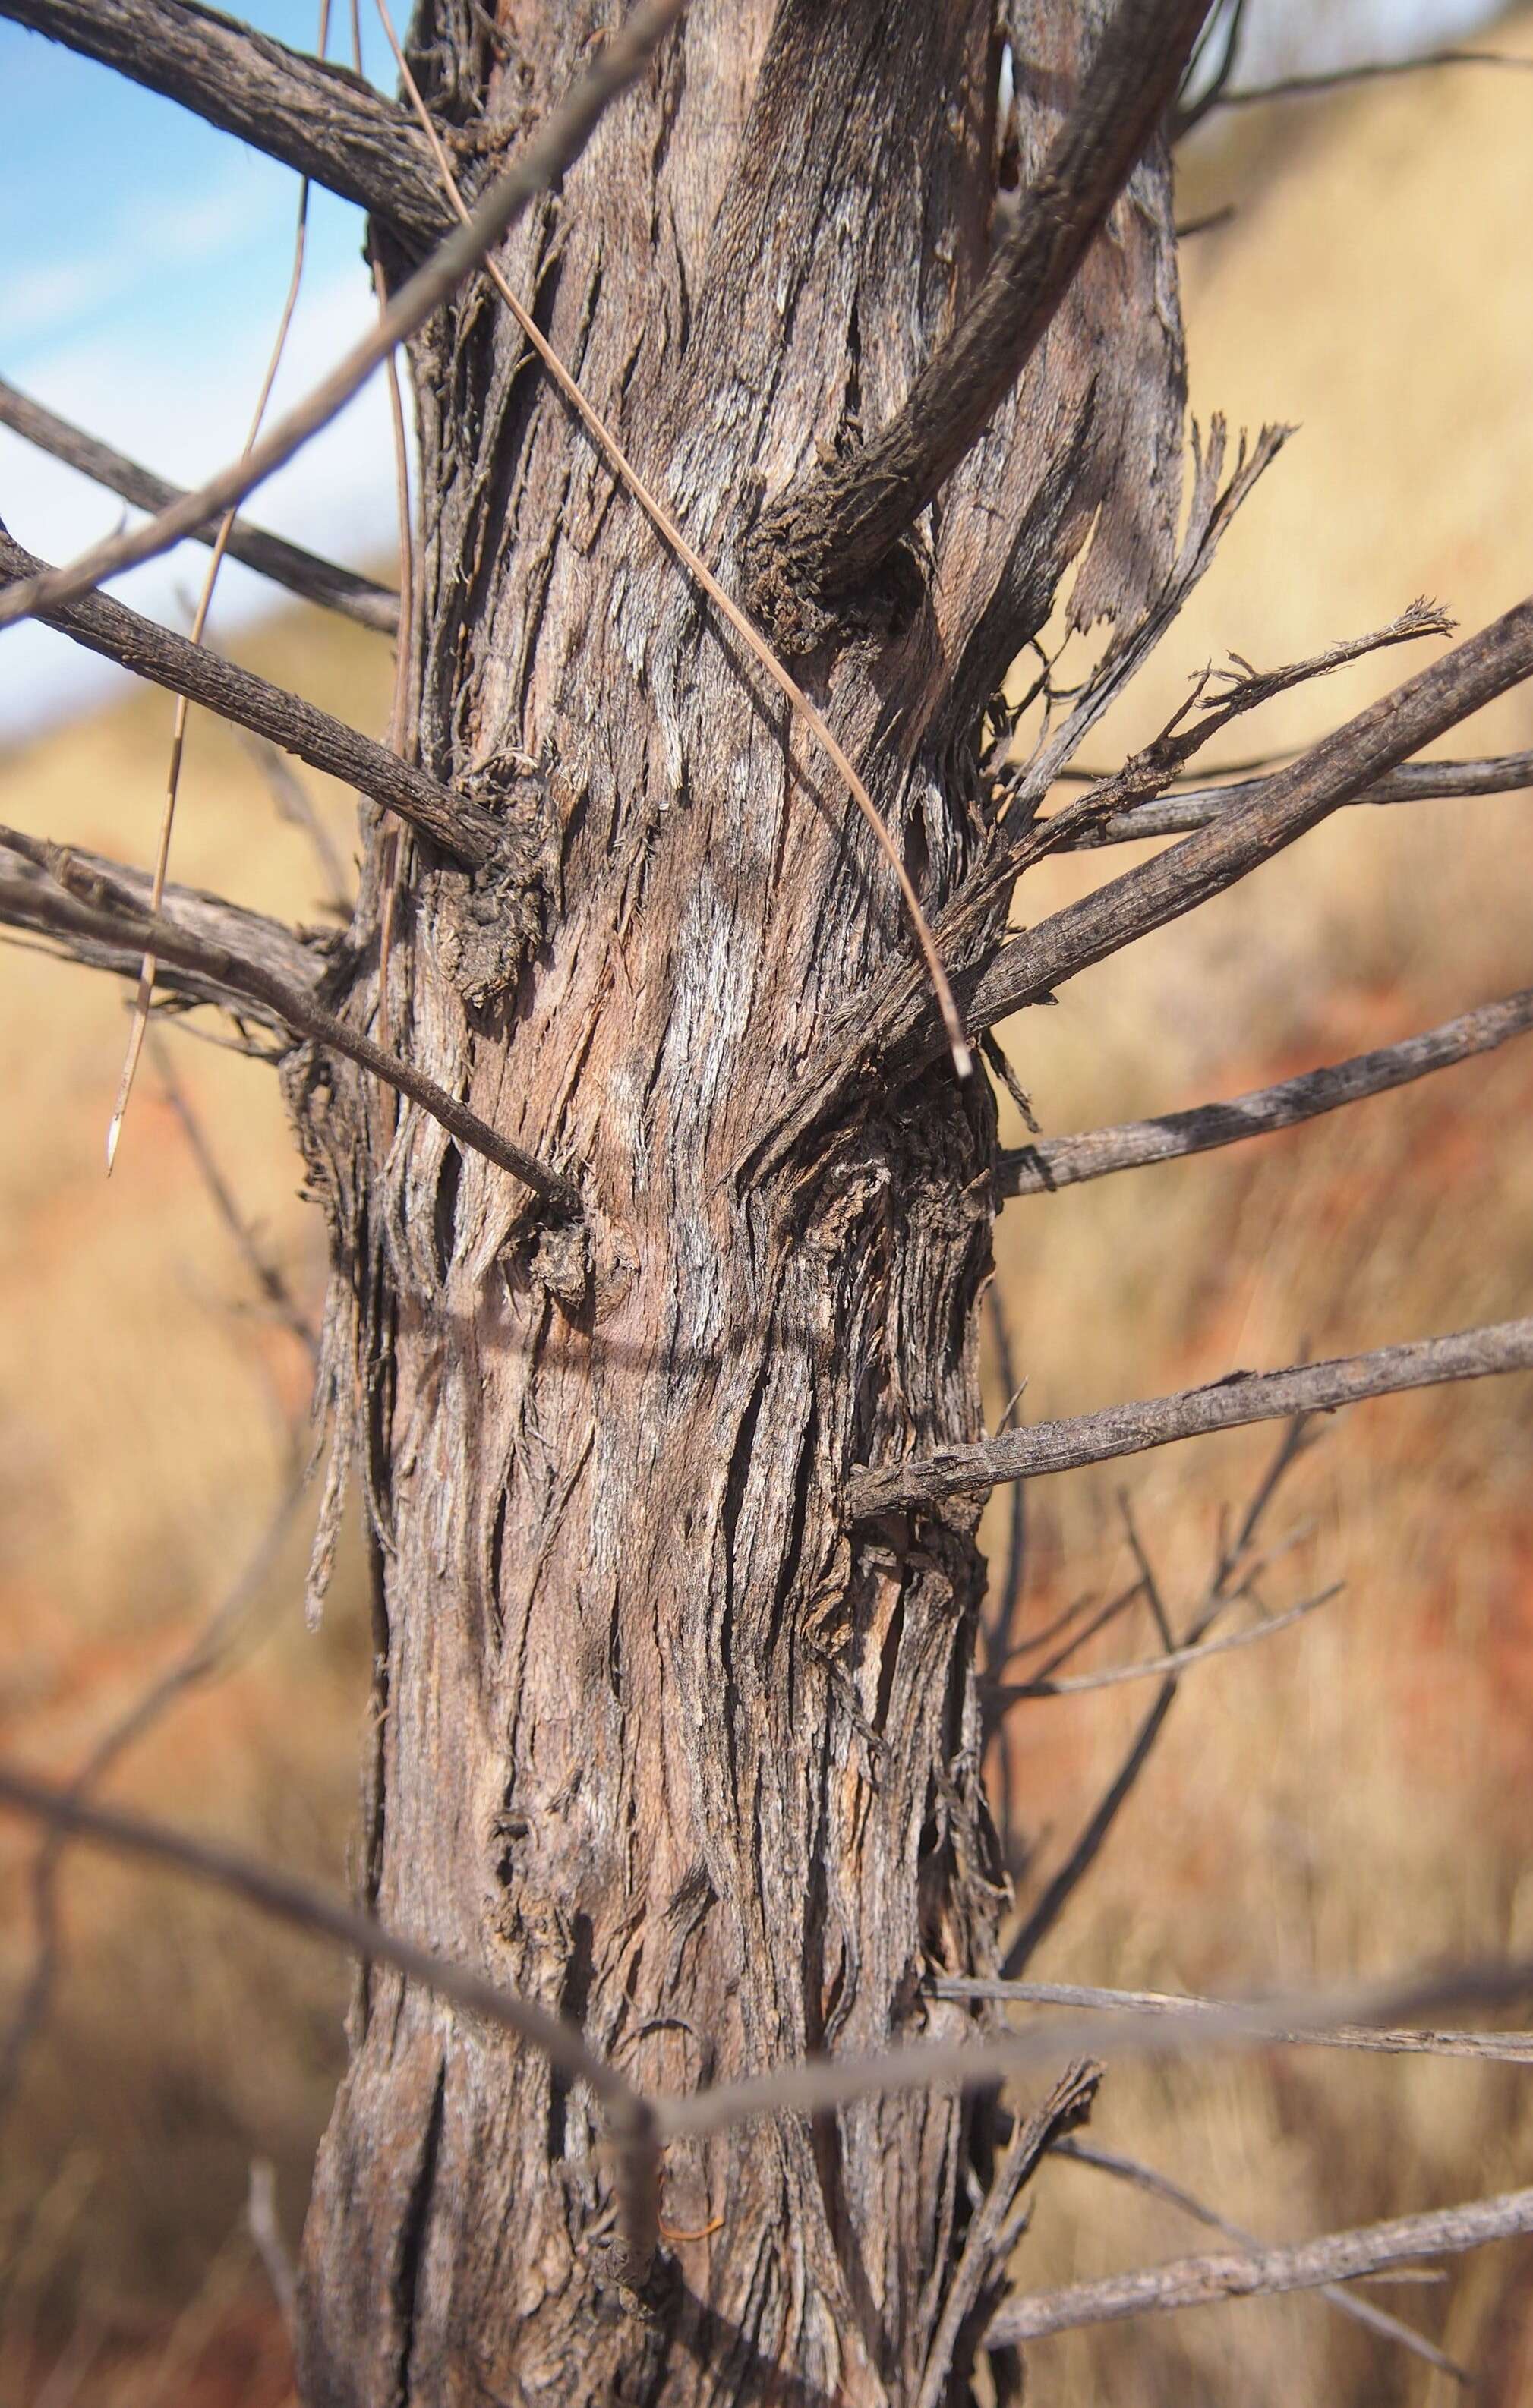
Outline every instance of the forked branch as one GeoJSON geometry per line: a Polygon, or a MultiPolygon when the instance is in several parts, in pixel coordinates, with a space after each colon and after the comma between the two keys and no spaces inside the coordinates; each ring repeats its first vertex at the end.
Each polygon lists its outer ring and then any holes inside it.
{"type": "MultiPolygon", "coordinates": [[[[399,624],[399,596],[370,580],[317,556],[279,537],[236,518],[224,547],[231,556],[294,594],[384,634],[395,634],[399,624]]],[[[184,491],[48,409],[0,379],[0,423],[141,509],[154,512],[184,499],[184,491]]],[[[195,540],[213,546],[221,524],[216,514],[193,532],[195,540]]]]}
{"type": "Polygon", "coordinates": [[[924,509],[984,430],[1050,326],[1078,268],[1171,103],[1207,7],[1207,0],[1120,0],[1036,184],[1022,202],[1016,222],[999,246],[977,294],[955,328],[921,368],[901,410],[878,433],[781,499],[765,514],[754,543],[753,603],[771,621],[778,602],[797,595],[845,595],[862,583],[924,509]]]}
{"type": "Polygon", "coordinates": [[[1449,1021],[1414,1037],[1230,1099],[1157,1117],[1028,1144],[1001,1154],[1000,1179],[1004,1194],[1016,1196],[1039,1194],[1217,1148],[1297,1125],[1374,1095],[1384,1093],[1496,1048],[1533,1028],[1532,987],[1449,1021]]]}
{"type": "Polygon", "coordinates": [[[1026,1004],[1040,1001],[1067,980],[1225,891],[1472,712],[1533,674],[1533,600],[1526,600],[1358,715],[1288,767],[1251,784],[1245,799],[1195,835],[1049,918],[1025,936],[1003,947],[974,989],[966,1018],[972,1028],[988,1026],[1026,1004]]]}
{"type": "Polygon", "coordinates": [[[297,51],[222,12],[183,0],[0,0],[0,13],[171,98],[208,122],[381,218],[418,252],[440,238],[448,223],[424,146],[405,112],[348,69],[297,51]]]}
{"type": "MultiPolygon", "coordinates": [[[[454,859],[476,868],[495,860],[503,845],[502,824],[483,807],[450,791],[386,749],[287,690],[278,687],[102,595],[91,595],[75,603],[45,609],[37,615],[80,645],[267,739],[392,810],[428,836],[454,859]]],[[[0,533],[0,575],[26,578],[48,573],[28,552],[0,533]]]]}
{"type": "Polygon", "coordinates": [[[1375,1396],[1533,1369],[1533,1315],[1497,1325],[1265,1374],[1240,1372],[1202,1387],[1078,1417],[1039,1424],[983,1442],[948,1449],[881,1469],[854,1471],[846,1489],[849,1519],[861,1522],[881,1513],[919,1511],[952,1496],[985,1491],[1001,1481],[1041,1477],[1252,1423],[1337,1409],[1375,1396]]]}

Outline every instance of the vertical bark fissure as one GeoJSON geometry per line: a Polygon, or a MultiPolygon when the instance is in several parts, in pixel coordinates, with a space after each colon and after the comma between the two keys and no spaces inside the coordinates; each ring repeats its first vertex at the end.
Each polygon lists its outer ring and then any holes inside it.
{"type": "MultiPolygon", "coordinates": [[[[423,764],[499,809],[534,757],[548,796],[519,885],[476,883],[418,847],[394,1016],[418,1061],[508,1136],[581,1168],[584,1229],[552,1224],[509,1178],[407,1109],[394,1124],[358,1085],[298,1104],[333,1204],[337,1311],[375,1421],[366,1483],[377,1503],[383,1701],[371,1880],[383,1915],[580,2020],[636,2081],[671,2090],[803,2055],[965,2028],[973,2011],[923,1999],[923,1973],[990,1970],[1002,1891],[980,1785],[972,1649],[983,1581],[971,1506],[849,1534],[839,1495],[848,1467],[980,1435],[975,1307],[990,1264],[995,1112],[940,1067],[741,1193],[733,1169],[787,1099],[837,1008],[910,945],[896,892],[863,830],[526,361],[514,325],[472,291],[416,347],[424,529],[417,572],[419,750],[423,764]]],[[[581,2086],[394,1982],[356,2028],[306,2231],[301,2355],[306,2408],[391,2408],[402,2366],[416,2403],[795,2401],[883,2408],[918,2387],[967,2215],[962,2169],[988,2112],[944,2098],[867,2100],[817,2130],[794,2118],[671,2148],[664,2190],[670,2242],[643,2300],[624,2282],[600,2124],[581,2086]],[[408,2257],[408,2315],[377,2311],[408,2257]]],[[[885,416],[983,272],[993,208],[995,32],[989,0],[915,11],[894,0],[696,0],[651,81],[611,111],[563,193],[511,236],[502,265],[722,576],[733,582],[763,494],[785,485],[854,409],[885,416]]],[[[949,713],[954,678],[1000,654],[1019,523],[1041,506],[1054,575],[1138,463],[1104,461],[1077,433],[1105,317],[1098,293],[951,482],[927,539],[804,673],[938,905],[986,841],[973,742],[949,713]],[[1089,454],[1090,509],[1062,504],[1047,427],[1062,424],[1089,454]]],[[[492,117],[553,88],[606,10],[501,0],[516,59],[483,92],[492,117]]],[[[472,12],[441,9],[422,63],[462,122],[474,87],[472,12]]],[[[351,1008],[373,1008],[376,860],[368,847],[351,1008]]],[[[1121,242],[1168,238],[1164,172],[1122,213],[1121,242]]]]}

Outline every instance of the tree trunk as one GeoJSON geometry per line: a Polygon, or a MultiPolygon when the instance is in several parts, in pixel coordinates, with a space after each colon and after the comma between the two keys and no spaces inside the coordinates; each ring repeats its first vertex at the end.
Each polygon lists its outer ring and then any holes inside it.
{"type": "MultiPolygon", "coordinates": [[[[377,1577],[378,1696],[363,1886],[388,1922],[563,2012],[646,2087],[681,2089],[805,2055],[969,2028],[977,2012],[923,1999],[924,1976],[991,1970],[1003,1892],[981,1786],[971,1656],[984,1575],[967,1505],[852,1530],[840,1505],[848,1469],[981,1435],[975,1309],[990,1263],[996,1136],[989,1091],[941,1066],[824,1128],[765,1177],[744,1167],[852,997],[912,944],[894,880],[824,761],[675,565],[480,280],[416,350],[423,483],[412,689],[421,765],[514,820],[516,872],[470,877],[371,826],[361,910],[336,979],[345,1007],[503,1131],[579,1179],[587,1211],[573,1229],[423,1115],[301,1055],[289,1084],[335,1248],[326,1360],[339,1471],[358,1467],[377,1577]]],[[[308,2403],[913,2401],[987,2155],[987,2109],[941,2096],[877,2100],[822,2121],[758,2122],[666,2157],[662,2255],[642,2297],[626,2287],[597,2115],[541,2058],[382,1971],[364,1979],[305,2237],[299,2358],[308,2403]]],[[[595,405],[730,589],[761,508],[850,431],[885,419],[978,283],[996,228],[1000,43],[992,0],[698,0],[645,82],[609,114],[559,196],[524,219],[501,262],[595,405]]],[[[1134,607],[1163,567],[1180,486],[1181,361],[1165,160],[1151,158],[1016,393],[897,558],[797,668],[867,779],[932,913],[986,846],[979,716],[1091,528],[1082,615],[1134,607]]],[[[556,99],[609,10],[502,0],[505,64],[471,0],[427,0],[413,37],[422,80],[470,164],[556,99]]],[[[1023,173],[1069,93],[1098,10],[1039,0],[1014,25],[1023,173]]]]}

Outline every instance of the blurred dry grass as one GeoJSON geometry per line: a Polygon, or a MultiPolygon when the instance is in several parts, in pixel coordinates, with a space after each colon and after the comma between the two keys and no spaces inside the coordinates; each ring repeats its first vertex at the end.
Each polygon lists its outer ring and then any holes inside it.
{"type": "MultiPolygon", "coordinates": [[[[1169,1987],[1345,1977],[1449,1951],[1533,1947],[1533,1526],[1526,1497],[1533,1396],[1508,1383],[1371,1405],[1339,1422],[1294,1476],[1273,1527],[1308,1529],[1269,1584],[1278,1603],[1342,1574],[1346,1594],[1295,1632],[1191,1675],[1121,1827],[1033,1970],[1045,1976],[1169,1987]]],[[[1089,751],[1106,764],[1161,721],[1202,663],[1233,648],[1266,666],[1383,622],[1423,589],[1474,624],[1526,590],[1533,342],[1526,274],[1533,185],[1526,81],[1474,72],[1419,79],[1253,122],[1189,163],[1184,213],[1234,194],[1239,216],[1186,251],[1194,406],[1303,422],[1148,679],[1089,751]]],[[[251,1315],[249,1283],[147,1074],[111,1188],[96,1168],[124,1018],[106,982],[0,953],[7,1111],[0,1137],[0,1744],[62,1770],[192,1627],[259,1531],[283,1477],[307,1375],[298,1348],[251,1315]]],[[[236,2223],[251,2155],[278,2159],[290,2225],[338,2054],[344,1974],[220,1907],[83,1856],[66,1875],[71,1971],[0,2160],[0,2229],[22,2240],[0,2338],[0,2396],[25,2401],[59,2359],[58,2397],[256,2408],[284,2395],[283,2355],[236,2223]]],[[[999,1276],[1033,1417],[1526,1310],[1533,1267],[1533,1048],[1519,1048],[1263,1144],[1010,1206],[998,1236],[999,1276]]],[[[1224,902],[1093,973],[1006,1034],[1049,1129],[1181,1106],[1386,1039],[1528,981],[1533,812],[1521,797],[1343,816],[1224,902]]],[[[1277,2064],[1112,2074],[1095,2128],[1269,2238],[1293,2238],[1529,2180],[1533,2124],[1526,2076],[1458,2064],[1296,2056],[1277,2064]]],[[[223,1685],[181,1705],[113,1790],[335,1876],[350,1824],[365,1643],[353,1575],[317,1642],[299,1627],[296,1540],[257,1617],[267,1635],[223,1685]]],[[[1451,2387],[1310,2299],[1234,2306],[1038,2345],[1033,2396],[1070,2403],[1439,2402],[1451,2387]]],[[[1033,1488],[1024,1627],[1125,1571],[1114,1491],[1124,1484],[1174,1609],[1201,1593],[1221,1511],[1247,1496],[1273,1441],[1254,1431],[1033,1488]]],[[[146,695],[0,765],[0,816],[141,858],[150,847],[169,708],[146,695]]],[[[314,911],[320,874],[230,737],[196,721],[178,870],[289,914],[314,911]]],[[[1024,1898],[1050,1875],[1149,1701],[1142,1689],[1018,1709],[1010,1742],[1028,1860],[1024,1898]]],[[[320,1261],[270,1075],[208,1047],[174,1040],[209,1139],[297,1284],[314,1294],[320,1261]]],[[[1533,2396],[1533,2270],[1526,2243],[1454,2263],[1444,2285],[1376,2293],[1478,2368],[1496,2408],[1533,2396]]],[[[1171,2211],[1063,2164],[1044,2177],[1018,2275],[1039,2287],[1202,2245],[1171,2211]]],[[[252,663],[371,727],[386,713],[387,659],[344,628],[294,616],[248,647],[252,663]]],[[[1270,709],[1229,750],[1302,740],[1405,673],[1393,654],[1270,709]]],[[[6,1989],[25,1963],[21,1836],[0,1830],[6,1989]]],[[[1126,853],[1045,867],[1019,901],[1029,919],[1127,863],[1126,853]]],[[[1463,752],[1533,743],[1533,698],[1504,702],[1454,741],[1463,752]]],[[[1533,56],[1533,17],[1522,11],[1500,38],[1533,56]]]]}

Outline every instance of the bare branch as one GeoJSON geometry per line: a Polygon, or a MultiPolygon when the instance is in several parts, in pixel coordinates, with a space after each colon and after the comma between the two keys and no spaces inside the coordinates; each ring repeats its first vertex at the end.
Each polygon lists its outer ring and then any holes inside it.
{"type": "MultiPolygon", "coordinates": [[[[188,1002],[211,1004],[284,1033],[288,1025],[281,1015],[255,998],[243,976],[236,987],[213,973],[210,963],[227,957],[265,973],[287,991],[299,995],[314,990],[323,970],[323,955],[285,924],[191,887],[169,885],[165,891],[162,916],[197,945],[196,960],[167,966],[167,982],[188,1002]]],[[[125,928],[95,929],[62,925],[57,915],[58,891],[48,862],[48,846],[0,825],[0,923],[52,939],[83,965],[136,980],[142,948],[125,928]]],[[[136,915],[147,911],[150,876],[79,849],[70,855],[85,877],[108,882],[136,915]]]]}
{"type": "MultiPolygon", "coordinates": [[[[239,1010],[246,1002],[262,1006],[279,1025],[353,1061],[416,1103],[459,1141],[511,1173],[557,1211],[573,1215],[580,1211],[580,1194],[572,1182],[504,1136],[409,1064],[372,1042],[320,1003],[313,993],[289,987],[260,965],[189,933],[173,920],[139,908],[134,892],[114,875],[82,866],[81,857],[0,831],[0,842],[23,851],[57,882],[52,888],[40,881],[27,889],[28,924],[68,939],[152,952],[162,964],[200,973],[215,999],[239,1010]]],[[[16,918],[9,881],[0,874],[0,920],[16,918]]]]}
{"type": "MultiPolygon", "coordinates": [[[[236,518],[224,549],[246,566],[305,599],[337,611],[380,632],[394,635],[399,624],[399,595],[364,577],[324,560],[279,537],[236,518]]],[[[122,497],[137,509],[155,512],[184,499],[184,491],[53,413],[0,379],[0,423],[50,454],[122,497]]],[[[216,514],[190,535],[209,547],[216,542],[220,523],[216,514]]]]}
{"type": "MultiPolygon", "coordinates": [[[[683,2096],[647,2098],[593,2052],[569,2022],[393,1932],[337,1898],[234,1851],[139,1816],[91,1803],[8,1766],[0,1765],[0,1803],[74,1836],[156,1861],[224,1889],[264,1913],[329,1938],[368,1962],[387,1964],[462,2008],[517,2033],[600,2098],[636,2185],[656,2196],[660,2147],[668,2140],[705,2136],[765,2115],[825,2113],[860,2099],[935,2088],[972,2091],[1077,2052],[1125,2061],[1279,2045],[1296,2025],[1316,2045],[1336,2024],[1391,2023],[1456,2001],[1495,2007],[1524,1999],[1533,1987],[1533,1957],[1451,1965],[1368,1987],[1211,2008],[1197,2019],[1161,2009],[1129,2011],[1118,2031],[1084,2016],[1060,2017],[991,2040],[900,2046],[870,2055],[803,2061],[683,2096]]],[[[1370,2264],[1325,2272],[1321,2280],[1379,2270],[1370,2264]]]]}
{"type": "Polygon", "coordinates": [[[1262,86],[1223,88],[1212,105],[1218,108],[1254,107],[1285,99],[1316,97],[1355,84],[1453,66],[1484,66],[1533,72],[1533,60],[1488,50],[1444,49],[1409,58],[1364,63],[1322,73],[1288,78],[1262,86]]]}
{"type": "Polygon", "coordinates": [[[1533,1315],[1496,1325],[1265,1374],[1239,1372],[1212,1383],[1160,1398],[1115,1406],[1096,1413],[1044,1423],[997,1438],[876,1470],[865,1469],[851,1475],[847,1494],[848,1517],[861,1521],[882,1512],[918,1511],[948,1497],[986,1489],[1004,1479],[1040,1477],[1254,1422],[1332,1410],[1373,1397],[1447,1383],[1533,1369],[1533,1315]]]}
{"type": "Polygon", "coordinates": [[[652,2107],[611,2064],[590,2050],[578,2028],[566,2019],[392,1931],[339,1897],[236,1851],[128,1812],[107,1808],[0,1764],[0,1804],[42,1821],[58,1832],[150,1860],[234,1895],[261,1913],[336,1942],[368,1964],[385,1964],[471,2015],[508,2030],[536,2049],[558,2071],[587,2085],[606,2110],[623,2197],[632,2264],[645,2268],[653,2252],[658,2215],[659,2152],[652,2107]]]}
{"type": "MultiPolygon", "coordinates": [[[[1533,751],[1457,763],[1412,763],[1389,772],[1351,798],[1352,806],[1385,805],[1500,795],[1533,788],[1533,751]]],[[[1095,823],[1087,822],[1061,841],[1056,850],[1081,850],[1192,832],[1210,825],[1250,796],[1252,781],[1184,791],[1144,802],[1095,823]]]]}
{"type": "Polygon", "coordinates": [[[1174,2260],[1161,2266],[1011,2301],[999,2311],[985,2333],[985,2345],[1012,2345],[1066,2329],[1240,2297],[1270,2296],[1352,2280],[1434,2256],[1461,2252],[1533,2230],[1533,2188],[1455,2207],[1401,2218],[1287,2247],[1260,2248],[1174,2260]]]}
{"type": "Polygon", "coordinates": [[[1229,1101],[1055,1140],[1042,1140],[1001,1154],[999,1172],[1003,1193],[1017,1196],[1049,1192],[1126,1170],[1213,1149],[1285,1128],[1474,1057],[1533,1029],[1533,988],[1488,1004],[1407,1039],[1236,1097],[1229,1101]]]}
{"type": "MultiPolygon", "coordinates": [[[[1219,2231],[1246,2250],[1261,2250],[1262,2242],[1161,2172],[1118,2153],[1067,2137],[1056,2143],[1054,2154],[1134,2186],[1172,2205],[1198,2222],[1219,2231]]],[[[1322,2284],[1321,2295],[1339,2312],[1418,2356],[1463,2385],[1470,2379],[1466,2370],[1416,2330],[1374,2304],[1351,2293],[1339,2284],[1322,2284]]]]}
{"type": "MultiPolygon", "coordinates": [[[[956,2002],[1033,2005],[1120,2014],[1146,2012],[1196,2017],[1221,2016],[1227,2002],[1195,1996],[1001,1978],[936,1976],[926,1985],[931,1997],[956,2002]]],[[[1415,2055],[1487,2063],[1533,2066],[1533,2031],[1425,2030],[1343,2023],[1314,2029],[1297,2028],[1272,2036],[1284,2046],[1346,2050],[1389,2055],[1415,2055]]]]}
{"type": "Polygon", "coordinates": [[[770,621],[801,595],[844,595],[864,581],[928,504],[986,427],[1045,334],[1079,266],[1170,104],[1206,9],[1208,0],[1120,0],[1035,187],[1022,202],[1015,225],[1001,242],[969,309],[920,371],[899,413],[872,437],[783,497],[764,515],[753,542],[752,604],[770,621]]]}
{"type": "Polygon", "coordinates": [[[1211,1656],[1240,1650],[1291,1627],[1339,1595],[1343,1584],[1337,1583],[1282,1612],[1266,1616],[1250,1627],[1217,1639],[1192,1642],[1157,1656],[1125,1665],[1111,1666],[1089,1674],[999,1685],[996,1701],[1006,1706],[1022,1700],[1085,1694],[1146,1679],[1174,1675],[1211,1656]]]}
{"type": "Polygon", "coordinates": [[[402,288],[368,332],[305,399],[245,454],[140,527],[96,545],[64,567],[32,575],[0,592],[0,627],[77,598],[113,574],[156,555],[240,501],[282,465],[342,408],[395,345],[413,335],[509,232],[533,197],[561,177],[582,149],[608,106],[637,78],[683,7],[685,0],[639,0],[630,16],[507,170],[485,192],[467,223],[455,230],[402,288]]]}
{"type": "MultiPolygon", "coordinates": [[[[458,860],[478,867],[494,860],[502,849],[504,832],[500,822],[482,807],[452,793],[380,745],[305,701],[104,596],[93,594],[78,603],[42,609],[36,615],[83,646],[276,743],[407,819],[458,860]]],[[[40,563],[0,533],[0,574],[29,578],[42,571],[40,563]]]]}
{"type": "Polygon", "coordinates": [[[1525,600],[1426,670],[1364,710],[1298,760],[1253,785],[1245,800],[1155,859],[1139,865],[1004,948],[975,985],[967,1014],[970,1027],[980,1028],[1053,993],[1064,981],[1225,891],[1426,744],[1533,672],[1533,600],[1525,600]]]}
{"type": "Polygon", "coordinates": [[[290,2346],[297,2346],[297,2275],[279,2220],[275,2168],[268,2159],[256,2159],[251,2164],[246,2219],[250,2234],[265,2268],[290,2346]]]}
{"type": "Polygon", "coordinates": [[[179,0],[0,0],[0,13],[169,97],[194,113],[383,219],[418,252],[441,238],[447,221],[423,144],[404,111],[346,68],[299,52],[217,10],[179,0]]]}

